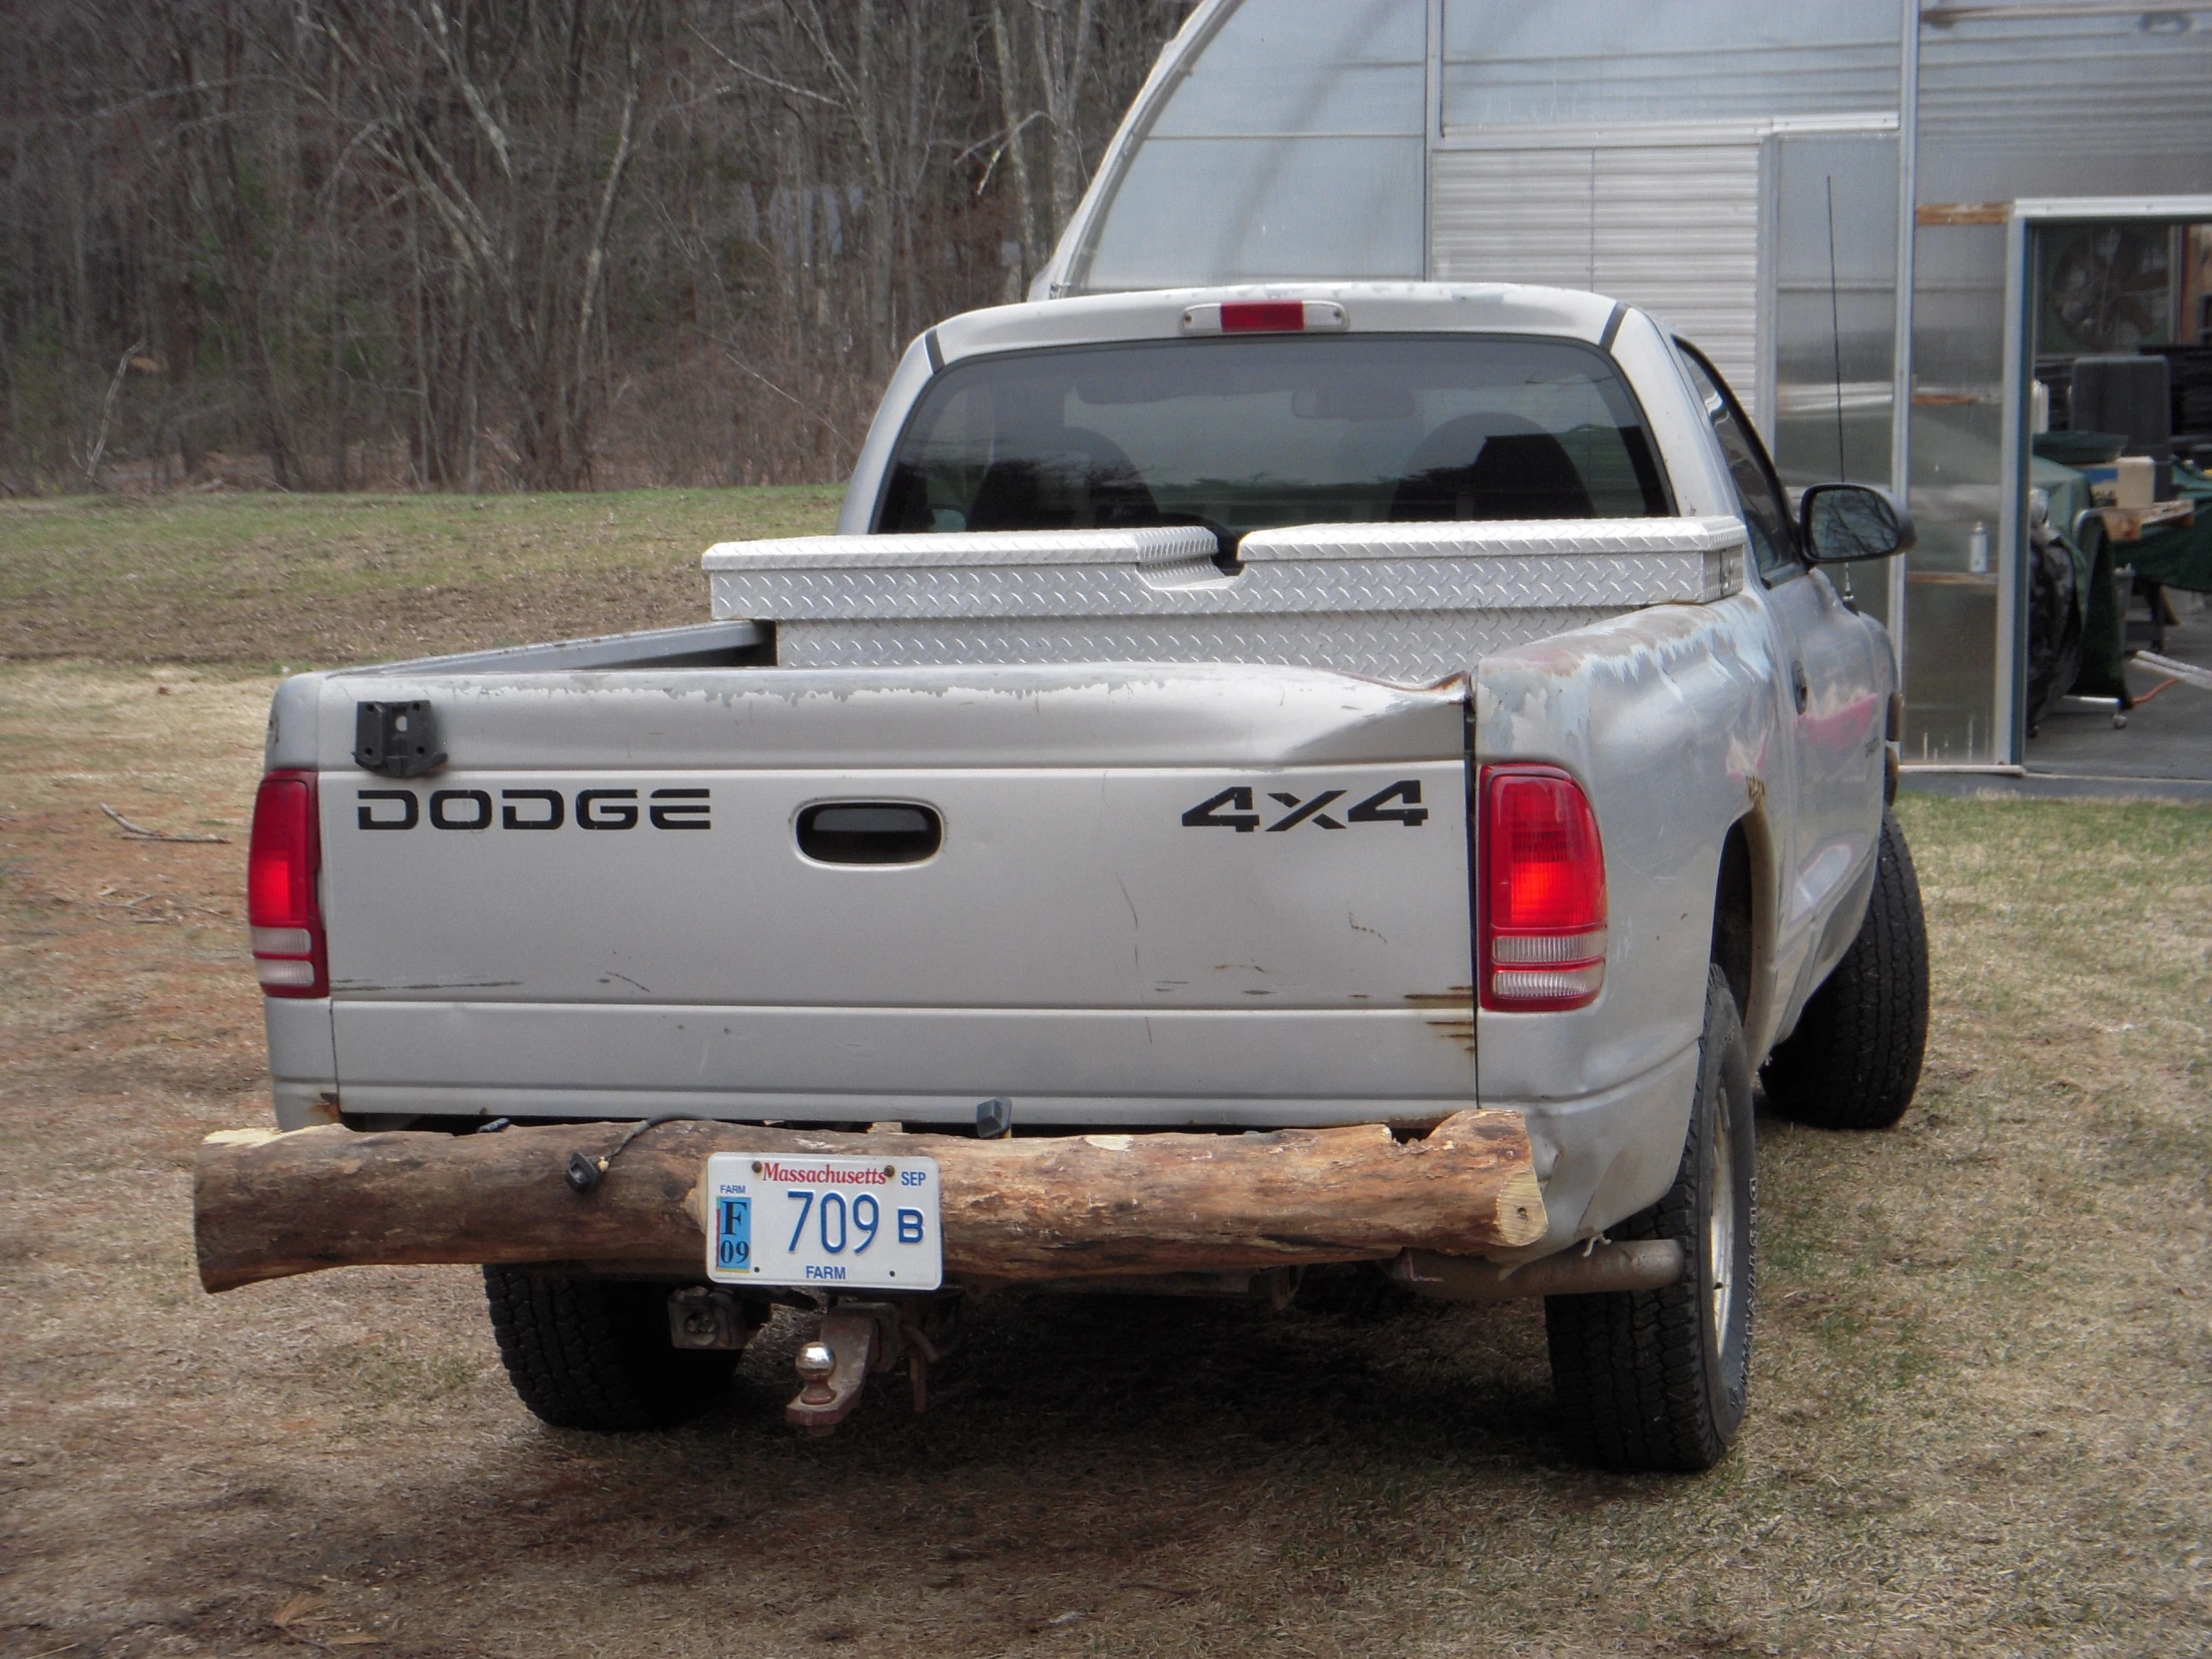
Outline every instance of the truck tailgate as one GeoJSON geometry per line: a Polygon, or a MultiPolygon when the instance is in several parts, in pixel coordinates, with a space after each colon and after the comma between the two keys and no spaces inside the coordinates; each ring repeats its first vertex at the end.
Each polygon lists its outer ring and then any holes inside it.
{"type": "Polygon", "coordinates": [[[663,671],[574,675],[331,675],[320,683],[321,841],[338,1084],[345,1109],[360,1112],[607,1116],[666,1111],[790,1120],[970,1120],[977,1101],[1006,1095],[1020,1122],[1313,1124],[1437,1118],[1473,1100],[1464,683],[1415,690],[1310,670],[1250,666],[663,671]],[[435,708],[449,765],[427,778],[397,781],[350,763],[353,704],[425,698],[435,708]],[[907,818],[840,820],[858,838],[810,838],[808,809],[895,807],[907,818]],[[939,843],[867,839],[873,824],[935,823],[939,843]]]}

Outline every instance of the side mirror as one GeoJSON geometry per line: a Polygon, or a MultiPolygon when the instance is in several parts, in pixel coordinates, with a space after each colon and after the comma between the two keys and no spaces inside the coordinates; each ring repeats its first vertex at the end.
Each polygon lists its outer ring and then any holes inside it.
{"type": "Polygon", "coordinates": [[[1912,549],[1918,541],[1911,511],[1887,490],[1852,483],[1825,483],[1807,488],[1800,504],[1801,545],[1815,564],[1840,563],[1884,558],[1912,549]]]}

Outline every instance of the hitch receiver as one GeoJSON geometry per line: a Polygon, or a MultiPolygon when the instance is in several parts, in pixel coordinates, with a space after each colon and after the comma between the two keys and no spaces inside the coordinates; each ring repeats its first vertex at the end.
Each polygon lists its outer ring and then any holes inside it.
{"type": "Polygon", "coordinates": [[[957,1347],[958,1296],[897,1301],[839,1303],[824,1316],[817,1338],[802,1346],[794,1365],[805,1386],[786,1406],[786,1422],[818,1437],[830,1433],[855,1407],[869,1375],[892,1373],[903,1359],[910,1379],[913,1407],[917,1414],[926,1408],[926,1368],[957,1347]],[[935,1324],[935,1337],[923,1327],[935,1324]]]}

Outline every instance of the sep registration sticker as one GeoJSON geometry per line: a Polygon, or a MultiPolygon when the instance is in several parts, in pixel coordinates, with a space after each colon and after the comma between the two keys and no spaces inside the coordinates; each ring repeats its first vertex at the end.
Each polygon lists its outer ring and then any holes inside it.
{"type": "Polygon", "coordinates": [[[712,1155],[707,1164],[708,1276],[717,1283],[822,1290],[936,1290],[942,1280],[939,1167],[930,1158],[724,1154],[712,1155]]]}

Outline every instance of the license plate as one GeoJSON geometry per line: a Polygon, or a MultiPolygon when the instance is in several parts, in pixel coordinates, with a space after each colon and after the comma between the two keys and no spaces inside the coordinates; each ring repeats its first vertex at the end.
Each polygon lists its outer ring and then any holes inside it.
{"type": "Polygon", "coordinates": [[[708,1159],[706,1185],[712,1210],[707,1247],[708,1276],[719,1283],[816,1289],[936,1290],[942,1279],[938,1166],[921,1157],[769,1156],[723,1153],[708,1159]]]}

